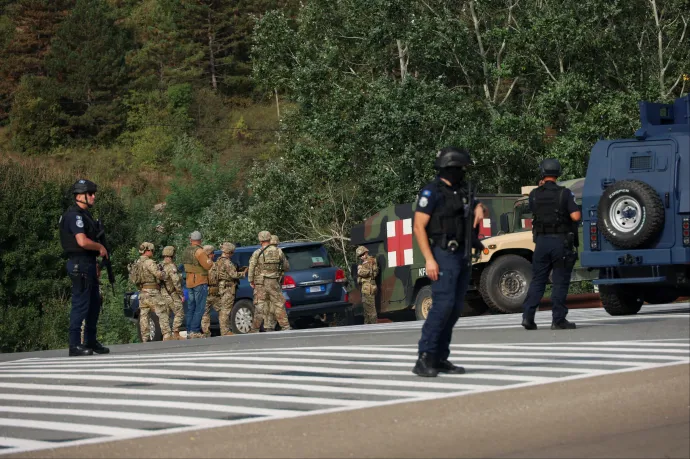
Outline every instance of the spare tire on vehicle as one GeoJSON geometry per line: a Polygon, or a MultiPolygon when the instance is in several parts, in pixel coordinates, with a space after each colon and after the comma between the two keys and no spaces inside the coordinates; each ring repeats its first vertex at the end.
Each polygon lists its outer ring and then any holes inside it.
{"type": "Polygon", "coordinates": [[[598,211],[599,227],[604,237],[616,247],[629,249],[647,247],[664,228],[665,213],[664,206],[657,192],[648,184],[639,180],[622,180],[606,188],[598,204],[598,211]]]}

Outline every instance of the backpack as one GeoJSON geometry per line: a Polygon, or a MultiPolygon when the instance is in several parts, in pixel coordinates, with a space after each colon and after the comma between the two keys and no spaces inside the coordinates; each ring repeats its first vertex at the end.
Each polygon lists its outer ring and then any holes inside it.
{"type": "Polygon", "coordinates": [[[216,262],[211,268],[208,272],[208,285],[210,286],[214,286],[218,285],[219,280],[218,271],[218,265],[220,265],[216,262]]]}
{"type": "Polygon", "coordinates": [[[127,268],[129,273],[129,281],[136,285],[139,286],[143,283],[141,276],[142,273],[140,260],[138,260],[133,263],[129,264],[127,268]]]}

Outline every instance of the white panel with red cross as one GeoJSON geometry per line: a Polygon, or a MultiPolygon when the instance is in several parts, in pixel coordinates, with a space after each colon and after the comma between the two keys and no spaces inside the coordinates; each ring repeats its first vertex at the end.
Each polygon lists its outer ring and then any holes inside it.
{"type": "Polygon", "coordinates": [[[387,240],[388,266],[392,267],[409,265],[413,265],[413,251],[412,228],[412,218],[387,222],[387,240]]]}

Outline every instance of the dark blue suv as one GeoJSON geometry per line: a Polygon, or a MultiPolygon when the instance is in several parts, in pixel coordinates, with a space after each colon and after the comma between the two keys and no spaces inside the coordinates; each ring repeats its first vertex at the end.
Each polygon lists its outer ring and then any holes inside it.
{"type": "MultiPolygon", "coordinates": [[[[282,282],[288,318],[292,327],[299,328],[315,323],[334,323],[338,325],[346,325],[354,322],[354,311],[346,290],[347,279],[344,271],[333,264],[323,244],[317,242],[279,243],[289,262],[290,270],[286,272],[282,282]]],[[[246,277],[241,279],[236,293],[235,304],[231,312],[231,326],[234,333],[242,334],[250,331],[254,311],[253,300],[253,291],[246,277]]],[[[127,292],[124,299],[124,315],[138,324],[139,311],[138,292],[127,292]]],[[[240,267],[247,267],[252,253],[261,246],[238,246],[232,258],[233,262],[240,267]]],[[[150,340],[161,340],[162,336],[156,314],[150,314],[150,340]]],[[[215,335],[219,330],[218,313],[211,308],[211,329],[215,335]]],[[[184,268],[180,264],[179,269],[184,278],[184,268]]],[[[217,251],[213,254],[217,260],[221,252],[217,251]]],[[[188,294],[185,287],[185,299],[188,294]]]]}

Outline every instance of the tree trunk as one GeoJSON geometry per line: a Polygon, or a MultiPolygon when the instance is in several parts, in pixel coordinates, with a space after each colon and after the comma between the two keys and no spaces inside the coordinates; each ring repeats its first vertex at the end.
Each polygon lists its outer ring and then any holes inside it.
{"type": "Polygon", "coordinates": [[[210,8],[208,14],[208,35],[209,55],[209,59],[211,78],[211,82],[213,90],[216,91],[217,89],[217,84],[216,71],[214,51],[213,47],[214,45],[214,36],[212,28],[211,13],[210,8]]]}
{"type": "Polygon", "coordinates": [[[280,114],[279,101],[277,88],[274,88],[275,99],[276,103],[277,112],[278,120],[280,120],[280,114]]]}
{"type": "Polygon", "coordinates": [[[403,48],[401,40],[396,40],[398,49],[400,66],[400,71],[401,83],[405,80],[407,73],[407,68],[409,60],[407,53],[407,46],[403,48]]]}

